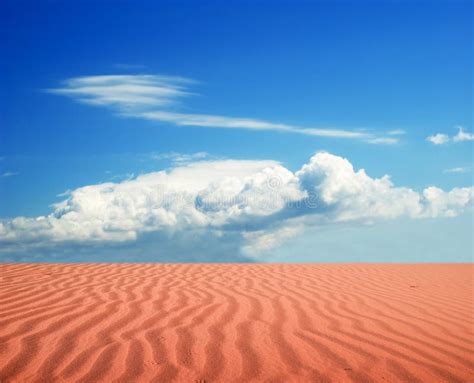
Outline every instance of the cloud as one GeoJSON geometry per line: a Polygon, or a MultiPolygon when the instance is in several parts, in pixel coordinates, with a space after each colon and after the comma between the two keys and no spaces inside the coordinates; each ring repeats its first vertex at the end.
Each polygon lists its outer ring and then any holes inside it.
{"type": "Polygon", "coordinates": [[[259,257],[260,254],[276,248],[282,244],[287,240],[300,234],[305,230],[302,226],[284,226],[274,230],[250,232],[243,233],[243,238],[245,239],[245,243],[242,247],[243,254],[252,257],[259,257]]]}
{"type": "MultiPolygon", "coordinates": [[[[109,177],[109,180],[116,180],[114,181],[121,180],[119,181],[125,180],[129,180],[134,178],[136,174],[132,173],[124,173],[122,174],[116,174],[109,177]]],[[[106,174],[110,174],[110,172],[106,172],[106,174]]]]}
{"type": "Polygon", "coordinates": [[[53,93],[68,96],[80,102],[92,105],[113,108],[120,116],[144,119],[173,124],[177,126],[187,126],[230,129],[266,130],[320,137],[355,139],[374,144],[393,144],[397,142],[394,138],[377,137],[370,132],[341,129],[319,128],[306,128],[280,123],[271,122],[257,119],[204,114],[182,113],[177,112],[171,108],[176,106],[180,100],[193,94],[188,91],[188,86],[197,82],[182,77],[151,75],[100,75],[98,76],[87,76],[68,79],[64,82],[62,87],[48,90],[53,93]]]}
{"type": "Polygon", "coordinates": [[[445,134],[438,133],[427,137],[426,140],[431,142],[435,145],[441,145],[445,144],[449,142],[453,142],[456,143],[466,141],[474,141],[474,135],[473,133],[465,132],[463,127],[459,126],[458,128],[458,132],[455,136],[451,137],[445,134]]]}
{"type": "Polygon", "coordinates": [[[142,70],[146,68],[146,65],[140,64],[121,63],[118,63],[114,64],[114,67],[118,69],[131,70],[142,70]]]}
{"type": "Polygon", "coordinates": [[[121,243],[147,243],[148,249],[193,252],[186,244],[209,243],[248,254],[257,254],[279,244],[282,240],[298,234],[308,227],[323,227],[344,223],[360,225],[403,217],[415,219],[456,216],[472,206],[474,187],[456,188],[447,192],[435,187],[429,187],[421,192],[408,188],[394,186],[389,177],[370,178],[363,169],[356,171],[347,159],[324,152],[318,152],[298,172],[292,172],[276,161],[225,160],[203,161],[176,166],[170,170],[150,173],[117,183],[111,182],[85,186],[68,192],[64,200],[54,205],[51,214],[34,218],[20,217],[0,221],[0,247],[3,253],[68,246],[107,244],[114,246],[121,243]]]}
{"type": "Polygon", "coordinates": [[[388,131],[387,134],[390,135],[402,135],[406,134],[405,130],[401,129],[393,129],[395,130],[388,131]]]}
{"type": "Polygon", "coordinates": [[[5,178],[19,175],[19,173],[17,172],[13,172],[7,171],[9,172],[5,172],[0,175],[0,176],[5,178]]]}
{"type": "Polygon", "coordinates": [[[459,174],[462,173],[466,173],[470,171],[470,168],[468,167],[457,167],[453,168],[446,169],[442,172],[447,173],[455,173],[459,174]]]}
{"type": "Polygon", "coordinates": [[[340,138],[366,138],[370,137],[369,133],[334,129],[301,128],[289,125],[269,122],[260,120],[245,118],[237,118],[212,115],[194,114],[188,114],[158,111],[153,111],[149,112],[141,112],[135,116],[151,120],[173,123],[179,126],[194,126],[216,128],[237,129],[260,130],[269,130],[307,135],[312,136],[340,138]]]}
{"type": "Polygon", "coordinates": [[[393,145],[399,143],[399,139],[398,138],[388,137],[382,137],[384,138],[380,138],[368,139],[367,142],[371,144],[372,144],[393,145]]]}
{"type": "Polygon", "coordinates": [[[474,141],[474,135],[473,133],[465,132],[463,128],[464,127],[458,127],[458,131],[457,135],[453,137],[453,141],[455,142],[470,141],[474,141]]]}
{"type": "Polygon", "coordinates": [[[91,76],[79,77],[66,80],[61,88],[52,89],[48,90],[53,93],[69,96],[81,102],[93,105],[116,107],[123,111],[131,110],[135,110],[140,107],[159,106],[168,106],[176,103],[178,99],[190,94],[185,89],[186,84],[191,83],[191,80],[179,77],[171,76],[143,75],[103,75],[99,76],[91,76]]]}
{"type": "Polygon", "coordinates": [[[182,164],[187,163],[209,159],[211,156],[206,152],[200,151],[202,152],[190,153],[192,154],[174,152],[156,153],[152,153],[149,157],[153,160],[161,161],[165,160],[170,161],[177,164],[182,164]]]}
{"type": "Polygon", "coordinates": [[[448,138],[450,137],[444,134],[438,133],[427,137],[426,140],[434,144],[435,145],[442,145],[446,143],[451,139],[448,138]]]}

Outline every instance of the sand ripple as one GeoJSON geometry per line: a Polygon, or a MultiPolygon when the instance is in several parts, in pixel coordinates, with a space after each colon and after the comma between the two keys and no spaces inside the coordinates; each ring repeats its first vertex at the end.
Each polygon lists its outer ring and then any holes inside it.
{"type": "Polygon", "coordinates": [[[348,382],[474,382],[474,265],[393,265],[359,264],[322,265],[242,264],[18,264],[0,266],[0,382],[348,382]]]}

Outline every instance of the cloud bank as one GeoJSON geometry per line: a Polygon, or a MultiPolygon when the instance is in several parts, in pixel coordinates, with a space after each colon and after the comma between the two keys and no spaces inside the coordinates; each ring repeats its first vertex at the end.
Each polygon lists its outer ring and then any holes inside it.
{"type": "Polygon", "coordinates": [[[181,77],[152,75],[100,75],[71,78],[65,81],[62,87],[48,90],[53,93],[68,96],[80,102],[92,105],[113,108],[119,115],[172,124],[178,126],[186,126],[229,129],[266,130],[320,137],[351,139],[356,139],[372,144],[390,145],[398,143],[399,139],[395,137],[378,137],[371,133],[364,131],[354,131],[342,129],[316,128],[306,128],[256,119],[204,114],[180,113],[174,110],[182,99],[193,94],[188,89],[195,81],[181,77]]]}
{"type": "Polygon", "coordinates": [[[111,182],[85,186],[69,192],[64,200],[54,205],[51,214],[34,218],[21,217],[0,221],[0,247],[3,253],[65,246],[69,244],[99,244],[136,243],[145,240],[157,251],[163,249],[193,252],[193,245],[225,246],[253,257],[276,246],[286,239],[299,233],[309,226],[326,226],[341,223],[365,224],[402,217],[416,219],[430,217],[454,217],[472,206],[474,187],[456,188],[446,192],[432,185],[420,192],[404,187],[395,187],[388,176],[372,178],[362,169],[356,171],[347,159],[324,152],[318,152],[297,172],[292,172],[276,161],[219,160],[188,163],[169,170],[150,173],[117,183],[111,182]]]}

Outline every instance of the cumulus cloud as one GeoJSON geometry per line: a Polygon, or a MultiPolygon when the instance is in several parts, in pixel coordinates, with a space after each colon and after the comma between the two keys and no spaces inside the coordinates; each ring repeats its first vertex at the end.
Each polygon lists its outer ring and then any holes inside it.
{"type": "Polygon", "coordinates": [[[399,140],[392,138],[379,137],[365,131],[358,131],[342,129],[320,128],[304,128],[292,125],[261,120],[259,119],[205,114],[179,113],[172,109],[183,98],[192,94],[188,89],[195,81],[183,77],[151,75],[98,75],[72,78],[64,81],[61,87],[48,90],[53,93],[72,97],[80,102],[98,106],[111,107],[123,116],[138,118],[173,124],[177,126],[187,126],[230,129],[267,130],[321,137],[353,139],[361,140],[373,144],[394,144],[399,140]]]}
{"type": "Polygon", "coordinates": [[[445,134],[438,133],[427,137],[426,140],[434,144],[435,145],[442,145],[446,143],[450,140],[449,136],[445,134]]]}
{"type": "Polygon", "coordinates": [[[64,200],[54,205],[51,214],[34,218],[20,217],[0,222],[0,241],[3,252],[14,252],[19,249],[58,246],[65,243],[98,244],[135,243],[145,238],[154,238],[156,248],[170,248],[174,242],[182,247],[187,243],[222,243],[245,252],[254,254],[278,245],[283,239],[296,235],[308,226],[324,226],[342,223],[369,223],[401,217],[419,218],[456,216],[472,205],[474,187],[456,188],[447,192],[435,187],[428,187],[420,193],[412,189],[393,185],[389,177],[372,178],[362,169],[356,171],[347,159],[324,152],[318,152],[298,172],[292,172],[276,161],[254,161],[232,160],[204,161],[180,165],[170,170],[150,173],[116,183],[111,182],[85,186],[68,192],[64,200]]]}
{"type": "Polygon", "coordinates": [[[465,132],[463,127],[459,126],[458,128],[458,132],[455,136],[451,137],[445,134],[439,133],[432,135],[427,137],[426,140],[436,145],[442,145],[447,143],[452,142],[456,143],[466,141],[474,141],[474,133],[465,132]]]}
{"type": "Polygon", "coordinates": [[[464,127],[458,127],[458,133],[453,137],[453,141],[455,142],[470,141],[474,141],[474,135],[473,133],[465,132],[463,128],[464,127]]]}

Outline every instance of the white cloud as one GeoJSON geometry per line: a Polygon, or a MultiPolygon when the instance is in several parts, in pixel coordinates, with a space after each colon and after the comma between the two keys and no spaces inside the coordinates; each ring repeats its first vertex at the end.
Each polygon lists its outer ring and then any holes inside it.
{"type": "Polygon", "coordinates": [[[459,215],[460,209],[469,204],[471,204],[474,196],[474,187],[468,188],[455,188],[448,192],[445,192],[441,189],[433,186],[426,188],[423,192],[423,198],[425,201],[425,210],[424,214],[429,217],[436,217],[440,216],[453,217],[459,215]]]}
{"type": "Polygon", "coordinates": [[[438,133],[427,137],[426,140],[434,144],[435,145],[442,145],[446,143],[450,140],[449,136],[445,134],[438,133]]]}
{"type": "Polygon", "coordinates": [[[388,137],[380,137],[382,138],[378,138],[368,139],[367,142],[371,144],[392,145],[399,143],[399,139],[398,138],[388,137]]]}
{"type": "Polygon", "coordinates": [[[301,128],[289,125],[269,122],[255,119],[227,117],[214,115],[194,114],[188,114],[159,111],[151,111],[149,112],[142,112],[135,115],[137,116],[151,120],[174,123],[179,126],[193,126],[217,128],[236,129],[263,130],[269,130],[293,133],[308,135],[313,136],[343,138],[365,138],[370,137],[369,133],[334,129],[301,128]]]}
{"type": "Polygon", "coordinates": [[[242,247],[243,253],[252,257],[259,257],[261,253],[264,253],[277,247],[282,244],[287,240],[300,234],[304,231],[304,227],[296,225],[297,226],[284,226],[273,230],[250,232],[244,233],[243,236],[245,243],[242,247]]]}
{"type": "Polygon", "coordinates": [[[455,142],[470,141],[474,141],[474,135],[473,133],[465,132],[463,128],[464,127],[458,127],[458,131],[457,135],[453,137],[453,141],[455,142]]]}
{"type": "Polygon", "coordinates": [[[451,137],[445,134],[440,133],[434,134],[436,135],[429,136],[425,139],[436,145],[442,145],[452,141],[452,142],[456,143],[466,141],[474,141],[474,135],[473,133],[465,132],[463,128],[464,127],[459,126],[458,128],[458,132],[455,136],[451,137]]]}
{"type": "Polygon", "coordinates": [[[50,89],[49,91],[53,93],[66,95],[85,103],[103,106],[112,106],[117,107],[122,110],[134,110],[138,107],[151,106],[168,106],[175,103],[178,99],[190,94],[185,90],[186,84],[190,84],[191,80],[179,77],[169,76],[145,75],[103,75],[99,76],[88,76],[73,78],[65,81],[62,88],[50,89]]]}
{"type": "Polygon", "coordinates": [[[406,134],[405,130],[401,129],[393,129],[395,130],[388,131],[387,134],[390,135],[402,135],[406,134]]]}
{"type": "Polygon", "coordinates": [[[320,128],[306,128],[256,119],[204,114],[179,113],[169,108],[174,106],[184,97],[193,94],[188,91],[188,86],[195,81],[180,77],[151,75],[99,75],[73,78],[65,81],[62,87],[48,90],[53,93],[69,96],[83,103],[99,106],[105,106],[112,107],[122,116],[138,118],[169,123],[179,126],[188,126],[233,129],[267,130],[321,137],[356,139],[375,144],[395,144],[397,139],[380,137],[368,132],[342,129],[320,128]]]}
{"type": "Polygon", "coordinates": [[[444,170],[444,173],[455,173],[459,174],[462,173],[466,173],[470,171],[470,168],[468,167],[453,167],[455,168],[451,168],[444,170]]]}
{"type": "Polygon", "coordinates": [[[435,187],[429,187],[420,193],[410,188],[394,186],[387,175],[379,179],[369,177],[363,169],[356,171],[348,160],[328,153],[319,152],[295,174],[276,161],[251,161],[233,160],[203,161],[177,166],[171,170],[151,173],[117,183],[111,182],[86,186],[70,191],[63,201],[54,205],[54,210],[50,215],[33,218],[20,217],[0,222],[0,241],[3,251],[14,252],[29,246],[39,248],[68,243],[122,243],[139,241],[151,234],[155,234],[156,248],[185,247],[186,243],[183,238],[195,238],[190,243],[194,244],[214,238],[224,245],[231,240],[234,246],[248,253],[263,251],[309,226],[326,226],[343,222],[360,224],[402,217],[416,218],[456,216],[472,205],[474,188],[456,188],[448,192],[435,187]]]}

